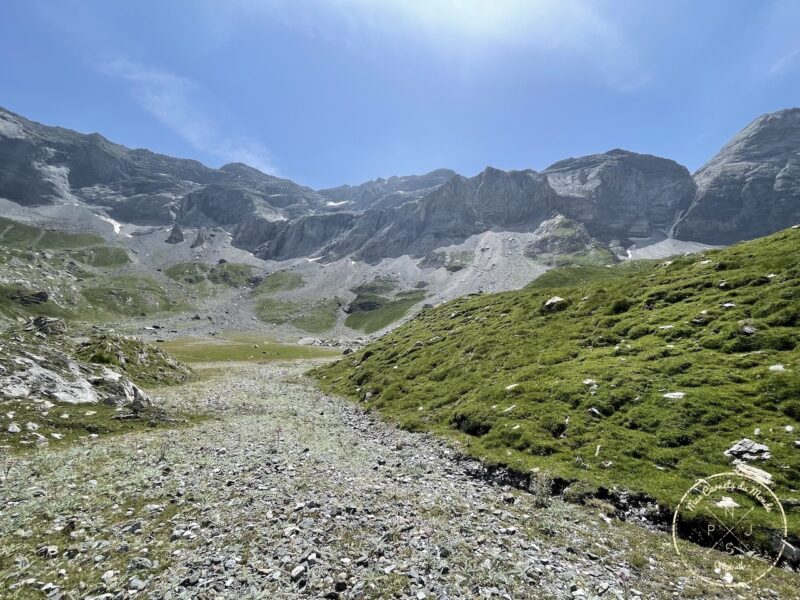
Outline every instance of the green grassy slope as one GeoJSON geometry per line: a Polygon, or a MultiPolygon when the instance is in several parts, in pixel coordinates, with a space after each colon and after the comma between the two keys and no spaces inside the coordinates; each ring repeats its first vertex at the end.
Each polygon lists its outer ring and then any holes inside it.
{"type": "Polygon", "coordinates": [[[183,262],[172,264],[164,270],[164,274],[171,279],[178,282],[190,284],[200,284],[208,282],[229,287],[244,287],[253,275],[253,266],[236,263],[224,263],[216,265],[210,265],[202,263],[183,262]]]}
{"type": "Polygon", "coordinates": [[[289,291],[303,286],[305,282],[300,274],[288,271],[277,271],[265,277],[261,284],[253,291],[258,294],[268,294],[281,291],[289,291]]]}
{"type": "Polygon", "coordinates": [[[671,508],[697,478],[732,468],[723,451],[741,438],[750,437],[770,446],[773,459],[755,464],[774,475],[778,496],[796,503],[788,512],[792,533],[800,536],[800,492],[800,348],[800,230],[790,230],[720,251],[712,251],[659,263],[650,262],[616,268],[584,267],[549,274],[540,282],[522,291],[458,299],[424,313],[361,351],[315,371],[324,389],[356,398],[408,428],[435,431],[460,440],[470,454],[526,473],[535,468],[574,482],[588,492],[616,487],[644,493],[671,508]],[[556,295],[565,299],[558,311],[545,309],[545,301],[556,295]]]}
{"type": "Polygon", "coordinates": [[[356,294],[356,298],[351,302],[348,308],[349,315],[345,320],[345,325],[350,328],[368,333],[372,333],[384,328],[403,317],[412,307],[425,298],[426,292],[419,286],[414,289],[397,291],[397,284],[394,280],[378,277],[371,281],[352,288],[351,291],[356,294]]]}
{"type": "Polygon", "coordinates": [[[100,235],[85,233],[70,233],[53,230],[44,229],[28,225],[4,218],[0,218],[0,245],[13,248],[54,249],[70,249],[91,246],[104,245],[105,241],[100,235]]]}
{"type": "Polygon", "coordinates": [[[243,334],[231,334],[214,339],[202,338],[189,338],[164,341],[161,347],[179,360],[191,363],[242,361],[262,361],[304,359],[336,356],[340,353],[334,350],[316,347],[277,343],[257,335],[243,334]]]}

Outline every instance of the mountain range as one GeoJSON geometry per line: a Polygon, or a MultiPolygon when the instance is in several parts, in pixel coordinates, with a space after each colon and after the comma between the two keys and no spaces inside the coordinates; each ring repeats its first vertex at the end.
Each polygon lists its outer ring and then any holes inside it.
{"type": "Polygon", "coordinates": [[[669,159],[617,149],[600,154],[562,160],[539,172],[532,170],[506,171],[490,167],[470,178],[443,168],[424,175],[378,179],[359,185],[316,190],[262,172],[237,162],[214,169],[192,160],[180,159],[115,144],[96,133],[87,135],[34,122],[0,108],[0,196],[23,207],[82,205],[105,219],[136,226],[223,228],[231,237],[231,244],[269,261],[306,257],[325,263],[346,257],[373,264],[400,255],[421,256],[487,231],[533,232],[551,217],[560,216],[580,224],[592,238],[620,252],[668,238],[719,245],[762,236],[800,221],[800,109],[789,109],[761,116],[740,132],[695,173],[669,159]]]}

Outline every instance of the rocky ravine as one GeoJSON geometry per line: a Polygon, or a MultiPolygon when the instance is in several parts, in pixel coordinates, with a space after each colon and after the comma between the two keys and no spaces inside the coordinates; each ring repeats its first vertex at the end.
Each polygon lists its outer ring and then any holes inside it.
{"type": "Polygon", "coordinates": [[[4,597],[127,598],[411,598],[798,598],[796,574],[773,571],[761,588],[735,593],[706,588],[690,577],[673,554],[669,536],[607,518],[604,505],[582,508],[538,495],[520,493],[469,477],[475,463],[457,461],[453,448],[429,436],[404,432],[378,421],[348,402],[322,395],[302,374],[309,362],[230,366],[208,373],[213,379],[161,391],[165,408],[208,412],[214,417],[190,429],[136,434],[92,441],[60,452],[45,451],[6,461],[1,490],[0,596],[4,597]]]}

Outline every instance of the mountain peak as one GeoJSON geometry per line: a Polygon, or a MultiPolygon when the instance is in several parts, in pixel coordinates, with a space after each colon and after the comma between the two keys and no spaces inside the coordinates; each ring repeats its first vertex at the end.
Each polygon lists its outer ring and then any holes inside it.
{"type": "Polygon", "coordinates": [[[676,237],[719,244],[725,244],[768,234],[800,221],[800,130],[800,108],[790,108],[759,116],[738,133],[707,163],[693,175],[698,191],[691,208],[676,226],[676,237]]]}

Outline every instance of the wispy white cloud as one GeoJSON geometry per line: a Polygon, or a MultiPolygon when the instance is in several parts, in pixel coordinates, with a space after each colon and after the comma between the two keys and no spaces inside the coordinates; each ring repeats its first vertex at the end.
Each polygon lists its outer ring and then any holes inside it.
{"type": "Polygon", "coordinates": [[[639,50],[601,2],[584,0],[310,0],[298,3],[291,0],[232,0],[229,5],[252,15],[265,15],[311,32],[331,37],[326,29],[325,17],[337,16],[342,42],[347,44],[354,33],[373,32],[379,37],[397,35],[425,44],[434,52],[449,58],[460,58],[470,61],[487,56],[497,59],[497,52],[521,50],[552,64],[574,69],[577,77],[590,72],[602,83],[623,91],[637,89],[650,81],[639,50]]]}
{"type": "Polygon", "coordinates": [[[776,75],[800,64],[800,48],[797,48],[783,55],[771,65],[768,71],[771,75],[776,75]]]}
{"type": "Polygon", "coordinates": [[[100,66],[105,73],[126,82],[133,98],[148,112],[198,150],[216,157],[225,162],[243,162],[267,173],[278,174],[271,160],[269,150],[259,142],[226,133],[216,119],[207,112],[197,98],[202,96],[202,88],[192,80],[164,70],[154,68],[124,59],[117,59],[100,66]]]}

